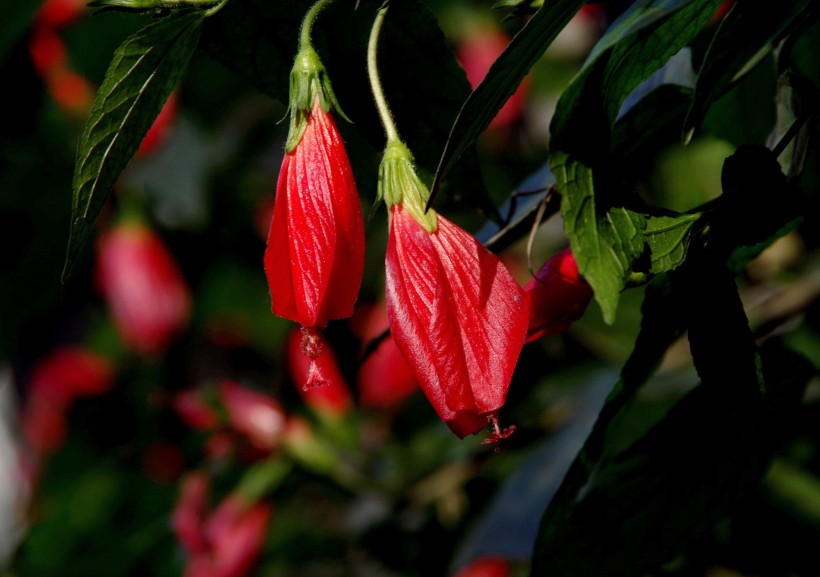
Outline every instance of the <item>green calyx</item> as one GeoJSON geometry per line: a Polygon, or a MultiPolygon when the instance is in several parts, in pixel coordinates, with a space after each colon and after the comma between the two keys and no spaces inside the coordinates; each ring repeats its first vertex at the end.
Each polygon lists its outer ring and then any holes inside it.
{"type": "Polygon", "coordinates": [[[313,109],[314,102],[318,99],[320,105],[325,112],[334,111],[350,123],[350,120],[341,109],[334,93],[324,65],[312,45],[308,44],[300,49],[290,73],[290,128],[285,146],[285,152],[291,152],[301,140],[307,126],[307,122],[313,109]]]}
{"type": "Polygon", "coordinates": [[[437,230],[438,225],[436,212],[431,209],[425,212],[425,207],[429,197],[429,190],[422,182],[416,172],[411,152],[400,140],[390,139],[387,143],[379,169],[378,192],[378,198],[383,199],[388,209],[396,204],[401,204],[427,232],[432,233],[437,230]]]}

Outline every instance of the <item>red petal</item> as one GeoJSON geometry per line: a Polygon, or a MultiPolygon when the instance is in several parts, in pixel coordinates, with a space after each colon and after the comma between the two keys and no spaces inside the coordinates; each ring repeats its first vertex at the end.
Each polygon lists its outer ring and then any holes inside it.
{"type": "Polygon", "coordinates": [[[347,155],[333,119],[316,106],[310,117],[304,134],[298,146],[284,159],[277,187],[277,195],[265,257],[265,269],[270,287],[273,314],[288,318],[308,327],[325,326],[328,320],[351,316],[361,282],[364,259],[364,232],[358,195],[347,155]]]}
{"type": "Polygon", "coordinates": [[[522,291],[501,262],[470,235],[439,215],[437,231],[429,235],[399,204],[392,208],[386,263],[387,274],[386,291],[391,330],[397,345],[415,373],[425,393],[439,415],[460,437],[486,426],[486,418],[480,417],[498,410],[504,403],[511,376],[523,343],[527,325],[527,312],[522,291]]]}
{"type": "Polygon", "coordinates": [[[577,264],[570,250],[565,248],[547,261],[525,287],[525,292],[529,309],[529,325],[527,342],[533,341],[543,336],[560,334],[583,315],[593,296],[592,288],[579,276],[577,264]]]}

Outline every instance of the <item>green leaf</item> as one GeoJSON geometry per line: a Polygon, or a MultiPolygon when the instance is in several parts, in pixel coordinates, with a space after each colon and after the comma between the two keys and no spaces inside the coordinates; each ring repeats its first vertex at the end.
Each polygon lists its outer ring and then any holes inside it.
{"type": "Polygon", "coordinates": [[[562,211],[566,233],[570,240],[578,266],[592,287],[606,322],[613,323],[620,295],[632,269],[632,262],[644,252],[644,237],[645,217],[637,212],[618,207],[603,211],[597,208],[593,185],[593,174],[590,168],[562,153],[554,153],[551,158],[552,170],[558,183],[562,183],[562,211]]]}
{"type": "Polygon", "coordinates": [[[168,97],[179,81],[196,46],[204,16],[202,11],[184,10],[150,24],[127,39],[116,51],[95,100],[90,117],[81,136],[73,183],[72,221],[63,278],[65,282],[78,254],[87,242],[93,224],[117,179],[137,149],[168,97]]]}
{"type": "Polygon", "coordinates": [[[701,215],[699,213],[676,216],[668,216],[650,217],[646,219],[645,240],[649,247],[651,263],[650,273],[659,273],[671,270],[679,266],[685,261],[692,232],[693,225],[698,221],[701,215]]]}
{"type": "Polygon", "coordinates": [[[518,87],[526,75],[559,33],[586,2],[576,0],[560,0],[543,4],[527,23],[515,36],[505,50],[494,63],[479,86],[465,100],[451,129],[444,149],[441,156],[431,190],[431,200],[435,195],[438,187],[464,152],[488,126],[501,108],[518,87]]]}
{"type": "MultiPolygon", "coordinates": [[[[378,49],[379,72],[384,90],[402,139],[411,150],[419,167],[430,174],[434,171],[444,144],[461,105],[470,93],[470,86],[431,11],[417,0],[392,3],[387,14],[378,49]]],[[[202,45],[216,60],[266,94],[283,102],[288,102],[288,78],[298,46],[298,34],[301,21],[312,1],[270,2],[266,0],[244,0],[230,3],[217,14],[207,20],[203,29],[202,45]]],[[[352,119],[356,131],[364,136],[378,153],[384,148],[384,134],[373,102],[365,67],[368,37],[379,3],[367,3],[354,10],[352,3],[338,2],[327,7],[316,20],[313,31],[313,44],[326,69],[342,110],[352,119]]],[[[496,219],[497,211],[484,185],[477,156],[473,148],[448,183],[447,194],[496,219]]],[[[342,122],[339,128],[344,132],[348,127],[342,122]]]]}

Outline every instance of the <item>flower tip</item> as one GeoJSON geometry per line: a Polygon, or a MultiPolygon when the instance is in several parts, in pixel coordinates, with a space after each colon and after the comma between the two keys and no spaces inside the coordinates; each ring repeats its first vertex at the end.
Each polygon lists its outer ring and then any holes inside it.
{"type": "Polygon", "coordinates": [[[487,419],[490,429],[488,433],[488,437],[482,441],[482,444],[489,444],[494,445],[494,452],[500,452],[500,442],[505,439],[509,438],[516,430],[516,425],[511,425],[508,427],[501,427],[499,421],[497,413],[493,413],[487,417],[487,419]]]}
{"type": "Polygon", "coordinates": [[[311,359],[305,383],[303,385],[303,391],[307,391],[314,388],[330,385],[330,381],[325,378],[315,359],[311,359]]]}

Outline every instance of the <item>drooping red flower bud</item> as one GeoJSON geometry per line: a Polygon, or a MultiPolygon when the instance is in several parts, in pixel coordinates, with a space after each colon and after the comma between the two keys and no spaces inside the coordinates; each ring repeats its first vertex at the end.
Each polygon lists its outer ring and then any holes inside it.
{"type": "Polygon", "coordinates": [[[340,369],[333,350],[325,342],[317,357],[311,359],[303,353],[303,339],[299,330],[291,331],[288,341],[288,361],[291,377],[297,385],[297,389],[305,404],[316,412],[333,417],[337,417],[347,414],[353,405],[348,385],[340,369]],[[307,382],[319,384],[322,386],[301,386],[307,382]]]}
{"type": "Polygon", "coordinates": [[[482,557],[471,562],[459,570],[453,577],[511,577],[511,572],[510,563],[505,559],[497,557],[482,557]]]}
{"type": "Polygon", "coordinates": [[[127,345],[139,353],[154,354],[164,351],[170,343],[187,325],[191,308],[191,298],[189,289],[177,264],[159,236],[146,226],[138,222],[129,220],[119,224],[99,238],[97,250],[97,284],[107,303],[120,334],[127,345]]]}
{"type": "Polygon", "coordinates": [[[248,439],[253,446],[264,451],[270,451],[277,447],[285,426],[285,412],[282,406],[270,396],[243,386],[233,381],[224,381],[219,384],[218,391],[220,399],[225,407],[231,427],[248,439]]]}
{"type": "Polygon", "coordinates": [[[524,288],[529,309],[529,326],[527,336],[527,343],[545,336],[560,334],[583,315],[593,296],[593,292],[589,284],[580,277],[577,264],[571,250],[567,248],[557,253],[547,261],[524,288]]]}
{"type": "MultiPolygon", "coordinates": [[[[396,345],[392,335],[388,333],[368,354],[359,368],[357,375],[357,384],[360,403],[364,407],[372,409],[386,410],[398,408],[407,397],[419,390],[419,385],[412,370],[396,345]]],[[[369,347],[372,340],[380,338],[389,328],[385,302],[380,302],[359,313],[359,335],[365,348],[369,347]]]]}
{"type": "MultiPolygon", "coordinates": [[[[264,260],[264,266],[270,290],[273,313],[300,323],[304,327],[303,352],[314,360],[321,353],[322,337],[318,329],[325,326],[329,320],[351,317],[361,283],[364,263],[364,233],[360,202],[350,163],[341,137],[331,112],[341,113],[324,67],[310,43],[310,28],[317,14],[327,2],[317,2],[305,16],[299,50],[290,76],[290,125],[285,154],[278,180],[276,197],[264,260]]],[[[316,380],[305,384],[309,386],[321,383],[316,380]]]]}
{"type": "Polygon", "coordinates": [[[386,257],[386,302],[391,331],[396,344],[416,376],[425,394],[442,420],[460,437],[477,432],[489,423],[493,429],[487,442],[496,442],[512,433],[515,428],[501,429],[497,413],[505,402],[511,378],[526,336],[527,312],[523,291],[498,258],[481,245],[474,237],[428,208],[430,194],[416,172],[411,153],[400,139],[378,79],[376,60],[377,39],[387,9],[386,5],[377,12],[368,47],[368,72],[377,107],[388,140],[379,171],[378,195],[386,202],[389,214],[389,233],[386,257]]]}
{"type": "Polygon", "coordinates": [[[294,150],[285,156],[279,178],[276,201],[265,256],[265,268],[270,287],[273,313],[297,322],[306,327],[324,327],[327,320],[351,317],[361,282],[364,258],[364,237],[359,198],[346,152],[333,118],[320,107],[317,100],[301,140],[294,150]]]}
{"type": "Polygon", "coordinates": [[[386,290],[388,315],[395,342],[416,375],[423,390],[440,417],[459,438],[477,432],[491,422],[496,426],[495,435],[503,437],[506,433],[497,429],[497,412],[505,402],[508,388],[526,334],[527,314],[523,292],[497,257],[489,252],[472,236],[439,215],[437,230],[431,233],[425,230],[400,203],[390,208],[390,226],[386,262],[387,275],[386,290]]]}

